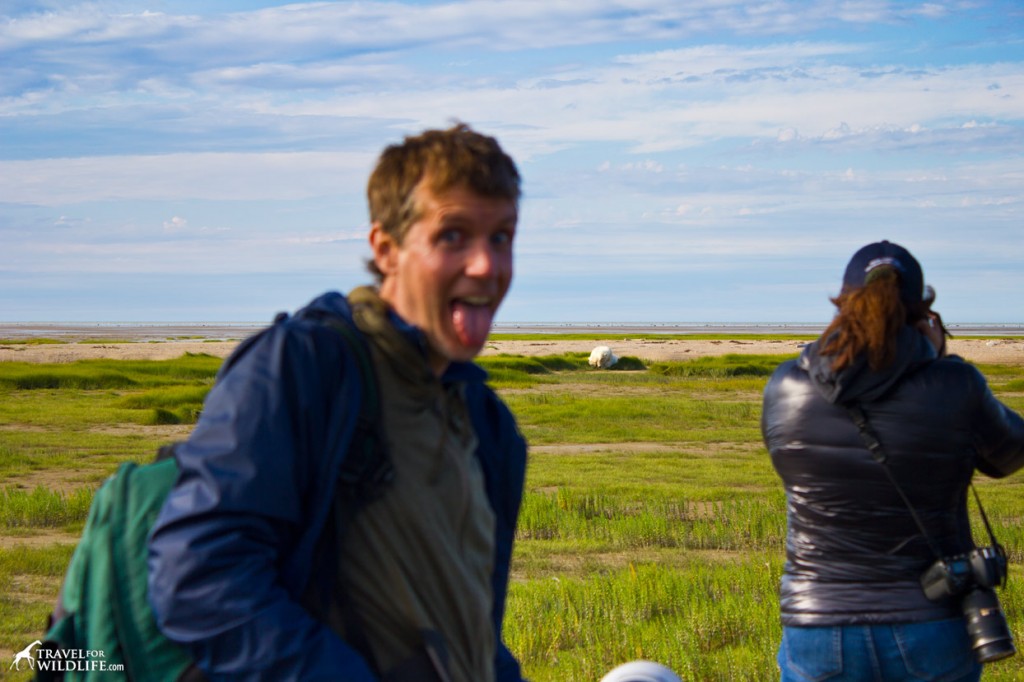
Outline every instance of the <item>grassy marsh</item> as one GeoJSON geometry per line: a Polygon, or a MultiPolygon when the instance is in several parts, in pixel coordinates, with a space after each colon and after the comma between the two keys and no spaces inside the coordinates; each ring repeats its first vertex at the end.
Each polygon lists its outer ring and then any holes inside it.
{"type": "MultiPolygon", "coordinates": [[[[779,630],[776,596],[785,530],[784,497],[759,438],[760,396],[767,375],[785,356],[725,356],[615,371],[589,369],[584,352],[540,357],[496,356],[481,358],[496,387],[515,412],[532,446],[506,619],[506,639],[534,682],[594,681],[619,662],[637,658],[662,660],[687,680],[772,680],[779,630]]],[[[0,494],[0,662],[39,636],[95,489],[123,460],[150,460],[159,444],[186,435],[222,360],[200,354],[171,361],[84,361],[59,365],[0,364],[0,473],[7,485],[0,494]]],[[[979,488],[996,531],[1017,565],[1024,561],[1024,475],[998,480],[979,479],[979,488]]],[[[1020,409],[1024,400],[1024,366],[982,366],[997,394],[1020,409]]],[[[1024,587],[1016,573],[1001,596],[1017,638],[1024,636],[1024,587]]],[[[991,666],[984,679],[1009,680],[1024,676],[1024,656],[991,666]]]]}

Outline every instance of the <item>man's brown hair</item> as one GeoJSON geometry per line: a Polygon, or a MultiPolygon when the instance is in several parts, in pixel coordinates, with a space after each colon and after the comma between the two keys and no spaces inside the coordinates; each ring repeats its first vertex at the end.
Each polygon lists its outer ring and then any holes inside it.
{"type": "MultiPolygon", "coordinates": [[[[428,130],[418,135],[406,137],[402,143],[389,146],[383,151],[368,181],[367,194],[371,223],[377,223],[400,244],[410,225],[420,217],[421,208],[415,200],[415,189],[426,179],[428,189],[436,195],[457,187],[465,187],[484,197],[506,199],[517,204],[520,197],[520,177],[514,162],[501,148],[494,138],[475,132],[465,123],[458,123],[446,130],[428,130]]],[[[371,260],[368,267],[376,276],[381,275],[371,260]]]]}

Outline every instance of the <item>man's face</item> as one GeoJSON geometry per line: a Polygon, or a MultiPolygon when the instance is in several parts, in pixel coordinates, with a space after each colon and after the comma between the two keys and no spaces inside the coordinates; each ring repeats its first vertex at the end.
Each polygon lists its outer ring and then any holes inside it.
{"type": "Polygon", "coordinates": [[[451,361],[469,361],[478,354],[486,341],[495,314],[509,287],[513,272],[512,245],[517,222],[517,204],[507,199],[483,197],[464,187],[457,187],[436,195],[422,181],[415,193],[420,216],[408,229],[400,245],[376,223],[371,229],[370,240],[375,262],[384,275],[380,294],[404,320],[419,327],[427,336],[431,368],[439,375],[451,361]]]}

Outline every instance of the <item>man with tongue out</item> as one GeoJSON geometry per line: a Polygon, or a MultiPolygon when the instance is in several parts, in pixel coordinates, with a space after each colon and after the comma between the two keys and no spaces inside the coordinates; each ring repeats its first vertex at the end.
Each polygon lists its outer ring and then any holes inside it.
{"type": "Polygon", "coordinates": [[[283,317],[232,356],[210,393],[195,432],[176,454],[182,473],[152,533],[149,592],[162,631],[188,648],[201,672],[229,679],[447,680],[473,682],[521,681],[519,665],[502,642],[501,629],[515,526],[523,489],[526,445],[509,410],[485,384],[485,372],[472,362],[483,347],[510,282],[521,183],[514,163],[494,140],[460,124],[449,129],[427,131],[384,150],[368,184],[372,286],[323,295],[291,317],[283,317]],[[365,342],[380,398],[377,430],[394,475],[378,496],[349,519],[336,475],[350,445],[363,388],[352,354],[322,320],[333,317],[352,325],[365,342]]]}

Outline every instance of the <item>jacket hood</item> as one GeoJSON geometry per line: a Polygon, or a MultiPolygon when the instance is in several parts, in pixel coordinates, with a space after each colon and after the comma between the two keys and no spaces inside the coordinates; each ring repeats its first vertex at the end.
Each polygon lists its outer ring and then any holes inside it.
{"type": "Polygon", "coordinates": [[[879,371],[874,371],[869,367],[866,356],[862,354],[848,367],[837,373],[832,370],[832,357],[820,355],[821,338],[806,346],[799,359],[799,366],[808,373],[811,383],[824,399],[833,404],[845,404],[853,402],[871,402],[881,397],[904,376],[937,357],[935,349],[923,335],[909,326],[904,326],[899,333],[895,360],[892,365],[879,371]]]}
{"type": "MultiPolygon", "coordinates": [[[[357,301],[350,302],[346,296],[336,291],[329,291],[317,297],[294,315],[298,317],[310,316],[316,318],[327,314],[341,316],[351,320],[353,316],[353,306],[357,301]]],[[[487,380],[487,372],[474,362],[456,362],[452,361],[441,379],[445,382],[473,382],[482,383],[487,380]]],[[[406,321],[389,309],[388,315],[395,328],[426,355],[427,351],[427,340],[422,330],[406,321]]],[[[367,292],[377,291],[374,287],[357,287],[351,294],[362,289],[362,300],[366,300],[367,292]]]]}
{"type": "Polygon", "coordinates": [[[329,291],[318,296],[309,303],[302,309],[296,313],[296,316],[301,316],[305,314],[312,314],[314,315],[327,313],[348,318],[351,318],[351,308],[347,299],[344,295],[336,291],[329,291]]]}

